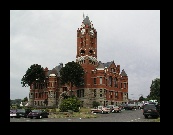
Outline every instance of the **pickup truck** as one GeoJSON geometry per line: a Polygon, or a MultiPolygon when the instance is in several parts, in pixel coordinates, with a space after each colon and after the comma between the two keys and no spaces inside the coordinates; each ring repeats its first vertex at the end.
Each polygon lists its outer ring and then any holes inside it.
{"type": "Polygon", "coordinates": [[[110,113],[111,112],[110,108],[102,106],[98,106],[97,108],[92,108],[91,111],[93,113],[103,113],[101,114],[106,113],[110,113]]]}

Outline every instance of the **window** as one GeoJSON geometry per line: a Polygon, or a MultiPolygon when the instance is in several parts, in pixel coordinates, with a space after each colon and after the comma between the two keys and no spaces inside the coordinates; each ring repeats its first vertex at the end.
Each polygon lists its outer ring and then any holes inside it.
{"type": "Polygon", "coordinates": [[[116,87],[116,78],[114,78],[114,87],[116,87]]]}
{"type": "Polygon", "coordinates": [[[78,89],[77,92],[77,97],[80,97],[80,93],[78,89]]]}
{"type": "Polygon", "coordinates": [[[94,78],[94,84],[96,84],[96,78],[94,78]]]}
{"type": "Polygon", "coordinates": [[[109,76],[109,84],[112,88],[112,76],[109,76]]]}
{"type": "Polygon", "coordinates": [[[79,89],[81,90],[77,90],[77,97],[82,98],[80,97],[84,97],[84,89],[79,89]]]}
{"type": "Polygon", "coordinates": [[[81,89],[81,97],[84,97],[84,89],[81,89]]]}
{"type": "Polygon", "coordinates": [[[115,98],[118,98],[118,92],[115,92],[115,98]]]}
{"type": "Polygon", "coordinates": [[[102,77],[100,77],[100,84],[102,84],[102,77]]]}
{"type": "Polygon", "coordinates": [[[115,78],[115,87],[119,88],[118,87],[118,80],[119,79],[115,78]]]}
{"type": "Polygon", "coordinates": [[[107,95],[107,90],[105,88],[104,92],[104,96],[106,99],[107,95]]]}
{"type": "Polygon", "coordinates": [[[94,97],[96,97],[96,89],[94,89],[94,97]]]}
{"type": "Polygon", "coordinates": [[[124,88],[126,88],[126,83],[124,83],[124,88]]]}
{"type": "Polygon", "coordinates": [[[110,98],[113,98],[113,92],[111,90],[110,94],[110,98]]]}

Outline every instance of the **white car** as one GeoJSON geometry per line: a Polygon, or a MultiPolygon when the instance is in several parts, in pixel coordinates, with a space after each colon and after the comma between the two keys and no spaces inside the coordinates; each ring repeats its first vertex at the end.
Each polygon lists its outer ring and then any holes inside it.
{"type": "Polygon", "coordinates": [[[109,105],[106,107],[110,108],[110,109],[112,113],[119,112],[117,113],[121,112],[121,108],[119,106],[113,105],[109,105]]]}
{"type": "Polygon", "coordinates": [[[17,110],[13,109],[15,110],[10,110],[10,116],[11,118],[16,117],[16,114],[17,110]]]}

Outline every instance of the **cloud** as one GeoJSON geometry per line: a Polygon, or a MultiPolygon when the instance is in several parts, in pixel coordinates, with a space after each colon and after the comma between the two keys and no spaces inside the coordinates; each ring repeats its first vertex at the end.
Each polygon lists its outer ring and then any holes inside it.
{"type": "Polygon", "coordinates": [[[89,18],[92,22],[94,27],[97,31],[97,57],[98,61],[107,62],[114,60],[115,64],[120,65],[120,68],[125,70],[129,78],[129,98],[139,98],[139,94],[148,95],[150,91],[150,85],[155,78],[160,78],[160,10],[49,10],[11,10],[10,13],[10,99],[22,98],[21,99],[29,95],[29,87],[24,88],[20,83],[21,79],[29,67],[33,64],[39,64],[45,68],[51,69],[61,63],[66,64],[67,62],[76,60],[77,30],[81,26],[83,19],[83,12],[86,16],[88,13],[89,18]]]}

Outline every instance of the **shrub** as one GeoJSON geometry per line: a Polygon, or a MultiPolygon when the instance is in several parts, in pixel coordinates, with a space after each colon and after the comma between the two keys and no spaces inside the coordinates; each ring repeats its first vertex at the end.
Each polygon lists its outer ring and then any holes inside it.
{"type": "Polygon", "coordinates": [[[76,97],[69,97],[71,98],[63,99],[62,101],[59,108],[60,110],[60,112],[69,112],[67,111],[71,110],[75,112],[79,112],[80,102],[76,97]]]}
{"type": "Polygon", "coordinates": [[[95,108],[99,106],[101,104],[99,102],[93,101],[93,108],[95,108]]]}

